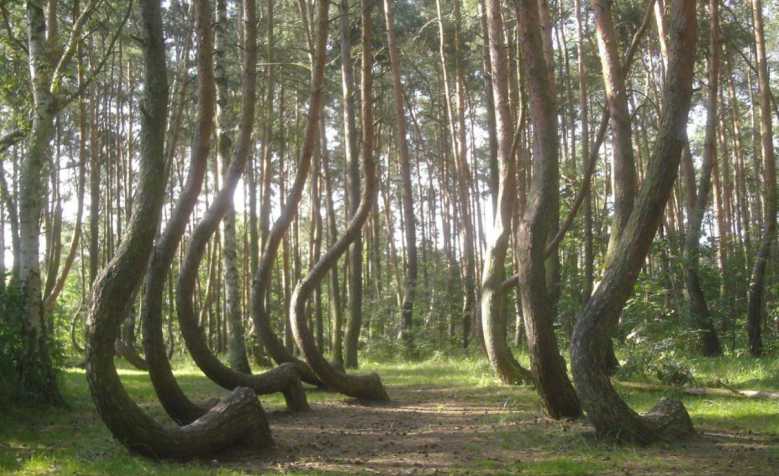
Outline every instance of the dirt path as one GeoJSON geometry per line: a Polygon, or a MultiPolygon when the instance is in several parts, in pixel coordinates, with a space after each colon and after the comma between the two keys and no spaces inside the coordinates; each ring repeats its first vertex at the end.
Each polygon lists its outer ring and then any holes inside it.
{"type": "Polygon", "coordinates": [[[274,448],[261,454],[232,456],[213,465],[224,465],[254,473],[277,472],[345,474],[492,474],[739,474],[745,475],[778,474],[777,442],[765,437],[707,432],[691,441],[675,446],[659,446],[633,451],[593,441],[585,424],[553,421],[543,418],[537,410],[521,411],[459,388],[414,387],[392,389],[393,402],[385,405],[365,405],[348,399],[314,404],[312,412],[300,414],[273,412],[269,416],[276,444],[274,448]]]}

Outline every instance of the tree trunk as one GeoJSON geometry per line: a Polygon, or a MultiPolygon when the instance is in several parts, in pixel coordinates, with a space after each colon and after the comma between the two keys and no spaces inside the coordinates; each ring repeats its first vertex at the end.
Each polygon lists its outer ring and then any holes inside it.
{"type": "MultiPolygon", "coordinates": [[[[255,329],[272,358],[279,364],[289,362],[296,365],[304,381],[319,386],[321,381],[306,363],[295,357],[275,335],[270,322],[270,316],[266,296],[271,284],[272,272],[278,249],[290,225],[297,215],[306,179],[309,173],[318,126],[324,93],[322,83],[313,82],[311,88],[308,122],[306,126],[306,142],[301,154],[293,184],[286,199],[283,203],[281,214],[274,224],[267,238],[259,266],[255,271],[252,292],[252,306],[255,329]],[[310,133],[312,144],[307,143],[310,133]]],[[[287,260],[289,247],[285,246],[285,260],[287,260]]]]}
{"type": "Polygon", "coordinates": [[[605,270],[603,279],[577,318],[572,340],[572,357],[574,380],[582,404],[599,435],[630,442],[647,443],[662,436],[661,428],[640,417],[620,398],[603,369],[607,338],[616,325],[623,307],[630,295],[660,222],[664,209],[673,187],[682,149],[687,139],[679,131],[685,131],[690,103],[696,38],[696,2],[692,0],[673,0],[669,64],[666,75],[662,122],[644,180],[626,227],[605,270]]]}
{"type": "MultiPolygon", "coordinates": [[[[361,98],[362,102],[362,131],[363,149],[362,160],[365,183],[356,213],[352,218],[343,235],[322,257],[311,269],[306,277],[299,281],[293,292],[290,307],[290,318],[294,338],[309,365],[327,386],[347,395],[360,399],[386,401],[390,400],[377,374],[358,376],[347,375],[330,365],[316,346],[313,335],[307,325],[305,313],[306,302],[324,277],[336,264],[340,257],[356,239],[369,215],[372,208],[376,192],[375,164],[373,154],[373,121],[371,100],[372,84],[372,54],[369,44],[371,29],[370,13],[372,0],[364,0],[362,4],[362,37],[363,41],[361,98]]],[[[328,25],[328,0],[318,0],[317,58],[314,87],[320,87],[323,82],[328,25]]],[[[307,126],[303,154],[310,153],[314,146],[317,123],[321,110],[317,107],[307,126]]]]}
{"type": "Polygon", "coordinates": [[[410,168],[410,160],[406,134],[406,122],[403,104],[403,93],[400,75],[400,57],[396,41],[394,15],[391,0],[384,0],[384,11],[387,34],[387,40],[391,64],[398,154],[402,185],[402,207],[405,221],[404,226],[404,234],[407,258],[402,307],[401,333],[407,355],[411,355],[414,351],[413,336],[413,310],[416,288],[418,270],[416,236],[416,221],[414,209],[410,168]]]}
{"type": "Polygon", "coordinates": [[[501,292],[500,286],[505,274],[505,264],[516,197],[515,155],[512,149],[512,119],[509,109],[507,61],[503,49],[505,45],[499,0],[486,0],[487,31],[492,72],[491,79],[497,139],[497,151],[499,174],[497,193],[497,210],[493,217],[492,231],[489,235],[483,273],[481,297],[481,315],[485,347],[490,361],[500,380],[506,384],[533,383],[533,374],[520,365],[513,356],[508,345],[506,333],[507,326],[506,319],[508,313],[505,296],[501,292]]]}
{"type": "Polygon", "coordinates": [[[700,334],[701,353],[705,356],[712,357],[721,355],[722,351],[718,335],[713,323],[700,281],[699,261],[701,228],[711,189],[711,176],[717,153],[716,140],[716,124],[718,120],[718,94],[720,54],[718,0],[709,0],[710,20],[708,61],[708,91],[706,124],[703,156],[697,193],[693,176],[687,192],[693,207],[688,210],[688,226],[685,238],[686,258],[686,286],[690,304],[691,317],[700,334]]]}
{"type": "MultiPolygon", "coordinates": [[[[351,54],[351,32],[348,0],[341,0],[340,9],[341,72],[342,76],[342,93],[345,153],[348,170],[349,203],[351,204],[350,216],[355,216],[360,198],[360,164],[357,148],[357,139],[355,123],[354,88],[353,70],[351,54]]],[[[359,337],[362,324],[362,297],[363,293],[362,274],[362,239],[359,235],[350,247],[349,262],[349,321],[347,327],[345,339],[345,368],[358,368],[358,355],[359,337]]]]}
{"type": "Polygon", "coordinates": [[[51,89],[54,73],[45,37],[46,23],[41,3],[27,1],[27,17],[29,25],[28,45],[31,87],[34,101],[32,127],[28,137],[27,155],[22,160],[19,193],[19,216],[20,246],[14,260],[19,263],[18,285],[22,294],[22,331],[23,347],[18,362],[18,387],[20,398],[58,405],[65,403],[58,387],[49,346],[49,327],[45,319],[42,296],[39,245],[40,227],[43,209],[43,201],[46,196],[46,164],[51,161],[50,142],[54,134],[54,121],[56,114],[56,98],[51,89]]]}
{"type": "MultiPolygon", "coordinates": [[[[89,322],[86,371],[91,393],[99,414],[114,436],[132,451],[154,458],[174,458],[187,459],[212,454],[242,441],[249,441],[253,447],[265,447],[271,443],[270,431],[263,411],[253,392],[245,388],[237,389],[211,411],[191,425],[169,429],[157,423],[137,406],[128,395],[120,380],[113,362],[113,346],[128,308],[128,301],[138,287],[153,247],[153,240],[159,224],[161,207],[165,192],[166,174],[158,172],[164,169],[164,138],[168,97],[160,0],[140,0],[145,64],[144,93],[141,120],[141,161],[136,203],[127,233],[116,255],[95,283],[89,322]]],[[[247,0],[248,6],[253,6],[252,0],[247,0]]]]}
{"type": "Polygon", "coordinates": [[[763,163],[764,205],[764,220],[762,237],[752,270],[748,295],[748,305],[747,326],[750,354],[754,356],[762,355],[763,350],[762,337],[763,313],[765,305],[766,271],[771,251],[771,247],[776,238],[777,230],[777,212],[776,175],[770,100],[771,95],[763,23],[762,0],[752,0],[752,7],[757,59],[760,117],[761,152],[763,163]]]}
{"type": "MultiPolygon", "coordinates": [[[[242,373],[251,374],[246,350],[240,302],[240,284],[238,270],[235,213],[232,194],[230,193],[222,225],[224,238],[222,248],[226,290],[226,318],[229,326],[228,361],[231,368],[242,373]]],[[[215,31],[215,47],[214,51],[215,65],[216,101],[217,106],[216,115],[217,159],[222,167],[225,185],[229,179],[232,139],[228,131],[231,127],[231,115],[229,111],[229,99],[226,57],[226,46],[228,30],[226,0],[218,0],[217,5],[215,31]]],[[[246,37],[253,36],[256,40],[256,25],[252,25],[253,35],[245,31],[246,37]]],[[[247,44],[252,50],[255,57],[257,48],[256,44],[247,44]]],[[[249,55],[250,51],[244,51],[245,56],[249,55]]]]}
{"type": "Polygon", "coordinates": [[[291,410],[307,410],[308,406],[296,369],[291,364],[255,376],[224,366],[209,348],[208,340],[195,318],[193,299],[198,268],[210,237],[217,231],[220,222],[229,208],[236,187],[245,167],[250,152],[255,110],[257,49],[256,18],[254,10],[245,5],[244,20],[244,55],[241,94],[241,112],[235,156],[229,167],[224,183],[203,217],[193,231],[188,250],[182,265],[177,285],[176,304],[180,327],[187,347],[196,363],[207,376],[225,388],[250,387],[258,394],[283,392],[291,410]]]}
{"type": "Polygon", "coordinates": [[[518,3],[519,17],[518,26],[522,37],[523,57],[530,93],[530,110],[535,132],[533,174],[526,210],[518,225],[517,237],[519,254],[518,265],[523,312],[533,373],[547,413],[554,418],[567,417],[578,417],[581,413],[578,398],[567,376],[564,362],[559,352],[553,326],[555,308],[548,284],[545,260],[548,237],[557,231],[551,225],[549,216],[556,212],[550,209],[556,202],[550,197],[558,193],[555,186],[558,162],[558,144],[555,98],[550,94],[555,88],[548,85],[552,76],[545,58],[539,53],[544,50],[539,20],[539,11],[535,0],[523,0],[518,3]]]}

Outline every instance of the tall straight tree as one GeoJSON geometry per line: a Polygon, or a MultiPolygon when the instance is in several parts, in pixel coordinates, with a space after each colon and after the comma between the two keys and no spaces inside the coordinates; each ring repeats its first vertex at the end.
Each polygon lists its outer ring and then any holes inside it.
{"type": "Polygon", "coordinates": [[[44,207],[43,201],[47,196],[47,165],[53,161],[51,143],[55,133],[54,123],[59,112],[68,99],[63,89],[64,77],[81,39],[81,30],[96,7],[96,0],[91,0],[74,20],[71,32],[65,44],[61,46],[58,32],[56,11],[47,19],[42,2],[27,0],[26,5],[28,28],[27,49],[28,53],[30,89],[32,93],[32,126],[27,138],[27,152],[22,161],[19,180],[19,228],[20,240],[14,262],[19,264],[18,285],[22,292],[23,349],[18,361],[18,389],[25,398],[52,404],[63,404],[63,398],[58,387],[50,351],[49,323],[45,320],[41,280],[39,236],[44,207]]]}
{"type": "MultiPolygon", "coordinates": [[[[348,170],[349,201],[352,215],[356,212],[360,197],[360,164],[358,154],[356,129],[355,124],[354,87],[354,79],[351,52],[351,25],[349,13],[349,0],[341,0],[340,7],[341,77],[342,83],[343,129],[346,159],[348,170]]],[[[349,319],[345,339],[345,368],[358,368],[358,357],[357,353],[360,332],[362,325],[362,296],[363,292],[362,277],[362,238],[358,237],[351,246],[349,258],[349,319]]]]}
{"type": "Polygon", "coordinates": [[[722,350],[717,332],[713,324],[700,279],[700,237],[703,218],[710,196],[712,171],[716,160],[717,148],[718,97],[720,60],[719,21],[719,0],[709,0],[709,43],[707,59],[708,68],[707,73],[708,90],[707,101],[707,110],[703,157],[697,191],[693,180],[688,187],[688,200],[693,206],[689,213],[687,232],[685,238],[685,247],[687,255],[685,259],[687,292],[690,300],[690,309],[694,323],[700,332],[701,353],[706,356],[716,356],[721,354],[722,350]]]}
{"type": "Polygon", "coordinates": [[[402,204],[404,223],[404,234],[407,258],[403,296],[401,330],[406,352],[410,354],[413,350],[413,308],[416,289],[418,269],[416,235],[416,220],[413,199],[409,151],[406,134],[407,129],[404,108],[404,101],[400,73],[400,55],[396,40],[392,0],[383,0],[385,21],[391,68],[396,130],[396,136],[402,186],[402,204]]]}
{"type": "Polygon", "coordinates": [[[763,312],[765,305],[766,271],[771,251],[772,243],[776,240],[777,228],[777,198],[776,169],[773,142],[773,132],[771,110],[771,95],[763,20],[762,0],[752,0],[752,10],[757,61],[760,114],[761,153],[763,161],[763,194],[764,210],[763,229],[761,243],[753,265],[749,288],[747,325],[750,353],[755,356],[762,355],[762,334],[763,312]]]}
{"type": "MultiPolygon", "coordinates": [[[[238,265],[235,212],[231,195],[222,225],[223,231],[222,250],[225,274],[226,296],[226,317],[229,328],[228,359],[231,368],[244,373],[251,373],[246,352],[240,295],[241,295],[238,265]]],[[[217,145],[217,157],[226,179],[230,168],[231,158],[232,139],[228,131],[231,126],[232,119],[229,110],[229,98],[226,57],[228,27],[226,0],[217,0],[215,36],[215,61],[217,145]]]]}

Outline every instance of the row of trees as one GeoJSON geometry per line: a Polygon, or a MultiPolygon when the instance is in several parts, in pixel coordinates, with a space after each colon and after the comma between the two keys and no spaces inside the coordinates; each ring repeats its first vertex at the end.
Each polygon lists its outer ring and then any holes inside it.
{"type": "Polygon", "coordinates": [[[216,450],[248,437],[260,445],[271,437],[255,395],[282,391],[291,410],[308,408],[300,380],[364,399],[389,399],[379,377],[347,374],[343,368],[357,368],[359,347],[400,349],[407,357],[457,347],[484,349],[502,382],[534,384],[550,417],[577,417],[585,410],[599,433],[642,443],[663,436],[657,421],[637,416],[612,389],[613,337],[639,333],[656,321],[671,322],[708,357],[745,347],[755,357],[765,351],[764,333],[775,320],[776,177],[771,115],[779,116],[768,75],[772,34],[762,19],[778,13],[755,0],[740,3],[683,0],[638,2],[517,0],[403,2],[251,1],[138,2],[51,0],[44,4],[2,5],[3,98],[0,244],[10,237],[11,264],[0,253],[5,327],[3,344],[18,394],[54,403],[63,402],[56,381],[56,357],[63,348],[75,355],[85,343],[87,374],[99,412],[119,440],[145,455],[184,457],[216,450]],[[116,353],[149,372],[164,408],[182,427],[170,431],[149,418],[125,393],[112,362],[116,353]],[[177,384],[169,360],[183,346],[209,378],[234,392],[215,407],[190,401],[177,384]],[[513,355],[511,343],[526,344],[532,367],[525,369],[513,355]],[[251,375],[250,359],[279,367],[251,375]],[[571,345],[572,382],[561,351],[571,345]]]}

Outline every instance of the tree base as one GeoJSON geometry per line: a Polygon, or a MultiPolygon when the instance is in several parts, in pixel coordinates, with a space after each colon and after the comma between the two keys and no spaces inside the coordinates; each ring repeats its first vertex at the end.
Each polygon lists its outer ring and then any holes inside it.
{"type": "Polygon", "coordinates": [[[696,434],[690,417],[683,403],[679,400],[666,398],[662,398],[643,418],[656,433],[658,438],[664,440],[676,440],[688,438],[696,434]]]}

